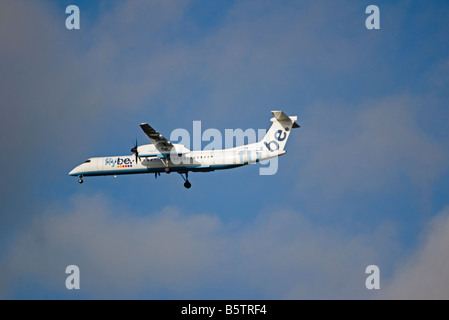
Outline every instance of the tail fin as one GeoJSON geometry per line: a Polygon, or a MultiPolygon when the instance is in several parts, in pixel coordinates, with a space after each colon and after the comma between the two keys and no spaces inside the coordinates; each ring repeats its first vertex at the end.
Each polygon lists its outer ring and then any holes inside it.
{"type": "Polygon", "coordinates": [[[296,123],[297,116],[288,116],[281,111],[272,111],[274,116],[271,120],[272,124],[268,131],[260,143],[262,143],[262,147],[266,149],[271,153],[276,154],[281,154],[285,153],[284,149],[292,128],[297,128],[301,127],[296,123]]]}

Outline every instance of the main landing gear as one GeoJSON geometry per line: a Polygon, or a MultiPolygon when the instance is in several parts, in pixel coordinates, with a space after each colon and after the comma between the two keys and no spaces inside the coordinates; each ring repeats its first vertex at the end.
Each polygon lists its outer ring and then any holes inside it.
{"type": "Polygon", "coordinates": [[[162,158],[160,159],[161,161],[164,165],[165,166],[164,170],[168,175],[171,171],[171,170],[169,166],[169,161],[168,159],[164,161],[164,159],[162,158]]]}
{"type": "Polygon", "coordinates": [[[188,179],[188,172],[182,173],[183,172],[179,172],[179,173],[184,180],[185,182],[184,184],[185,188],[189,189],[191,186],[191,184],[188,179]],[[185,178],[184,176],[185,174],[185,178]]]}
{"type": "Polygon", "coordinates": [[[80,176],[79,177],[78,181],[81,185],[83,182],[82,175],[80,176]]]}

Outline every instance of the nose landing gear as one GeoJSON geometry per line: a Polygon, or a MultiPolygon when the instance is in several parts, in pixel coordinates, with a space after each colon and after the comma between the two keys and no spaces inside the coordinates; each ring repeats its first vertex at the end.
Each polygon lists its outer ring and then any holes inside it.
{"type": "Polygon", "coordinates": [[[80,175],[78,181],[81,185],[83,182],[82,175],[81,177],[80,175]]]}

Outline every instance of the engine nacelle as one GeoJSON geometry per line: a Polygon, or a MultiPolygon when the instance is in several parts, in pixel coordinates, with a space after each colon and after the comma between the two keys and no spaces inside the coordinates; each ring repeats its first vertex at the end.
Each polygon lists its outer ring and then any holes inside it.
{"type": "Polygon", "coordinates": [[[150,166],[152,162],[153,163],[155,163],[153,162],[159,158],[155,157],[143,157],[145,158],[141,158],[141,164],[145,166],[150,166]]]}
{"type": "Polygon", "coordinates": [[[174,155],[178,155],[185,154],[190,152],[190,150],[183,145],[179,144],[173,144],[173,148],[172,149],[162,150],[157,149],[153,144],[148,144],[146,145],[142,145],[137,148],[137,149],[139,156],[146,157],[159,157],[164,156],[164,157],[170,154],[174,155]]]}

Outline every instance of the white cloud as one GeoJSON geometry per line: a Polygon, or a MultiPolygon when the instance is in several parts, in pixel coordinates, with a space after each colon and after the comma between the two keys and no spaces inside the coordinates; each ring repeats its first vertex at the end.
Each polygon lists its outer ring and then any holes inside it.
{"type": "Polygon", "coordinates": [[[212,214],[187,214],[173,208],[167,208],[158,213],[141,212],[137,215],[126,208],[117,207],[105,196],[76,197],[68,209],[50,208],[28,227],[21,230],[0,263],[2,271],[0,278],[2,295],[7,298],[19,294],[26,296],[26,284],[32,283],[39,288],[31,293],[38,296],[49,290],[62,295],[67,294],[64,286],[66,265],[77,264],[81,271],[81,294],[92,298],[113,297],[138,297],[159,298],[162,292],[172,298],[301,298],[339,298],[358,297],[368,294],[364,286],[365,267],[373,261],[381,261],[391,253],[393,231],[389,228],[381,228],[371,234],[346,237],[342,231],[321,227],[307,221],[303,214],[282,210],[259,215],[254,223],[238,227],[232,224],[225,224],[212,214]]]}
{"type": "Polygon", "coordinates": [[[7,249],[0,262],[1,298],[48,296],[48,291],[60,297],[71,297],[65,288],[65,267],[70,264],[77,264],[81,270],[81,295],[90,298],[158,298],[162,296],[174,298],[239,298],[298,299],[319,298],[346,299],[375,298],[398,299],[448,299],[449,257],[446,246],[449,241],[449,207],[432,220],[423,236],[421,245],[404,261],[395,241],[395,230],[389,226],[378,227],[375,232],[348,236],[342,230],[314,225],[301,213],[283,210],[258,215],[255,221],[246,225],[226,224],[212,214],[188,214],[169,207],[158,213],[142,212],[137,215],[117,206],[108,198],[99,195],[92,197],[75,197],[69,209],[50,208],[28,227],[23,229],[7,249]],[[365,267],[371,264],[379,265],[381,272],[381,288],[378,292],[365,289],[365,267]],[[387,276],[392,267],[397,267],[394,276],[387,276]],[[27,293],[27,286],[33,286],[33,292],[27,293]]]}
{"type": "Polygon", "coordinates": [[[445,207],[436,217],[434,217],[421,237],[421,241],[420,245],[414,253],[407,259],[401,263],[399,263],[394,276],[386,282],[385,287],[381,287],[379,294],[380,298],[389,299],[449,299],[449,251],[447,247],[449,243],[449,207],[445,207]]]}
{"type": "Polygon", "coordinates": [[[156,215],[146,216],[148,212],[142,212],[139,218],[123,209],[112,207],[105,198],[98,196],[90,198],[80,197],[73,200],[77,203],[67,212],[56,210],[51,210],[42,215],[24,232],[19,235],[10,255],[2,268],[4,282],[17,277],[36,277],[45,286],[60,288],[63,283],[58,283],[61,279],[64,265],[75,264],[81,268],[83,288],[93,296],[97,294],[109,295],[132,294],[141,290],[143,285],[150,283],[149,291],[165,288],[176,291],[178,287],[186,290],[198,280],[203,272],[217,262],[206,258],[213,254],[214,244],[207,241],[208,235],[216,230],[218,222],[213,216],[197,215],[189,217],[182,216],[177,210],[168,208],[156,215]]]}

